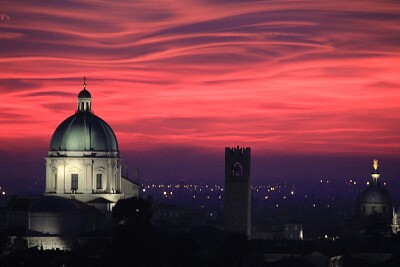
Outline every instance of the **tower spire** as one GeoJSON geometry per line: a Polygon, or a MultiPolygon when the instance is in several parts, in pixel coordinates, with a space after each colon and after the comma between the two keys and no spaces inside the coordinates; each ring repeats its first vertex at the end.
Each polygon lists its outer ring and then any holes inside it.
{"type": "Polygon", "coordinates": [[[83,86],[85,90],[86,88],[86,77],[85,75],[83,79],[84,81],[83,86]]]}

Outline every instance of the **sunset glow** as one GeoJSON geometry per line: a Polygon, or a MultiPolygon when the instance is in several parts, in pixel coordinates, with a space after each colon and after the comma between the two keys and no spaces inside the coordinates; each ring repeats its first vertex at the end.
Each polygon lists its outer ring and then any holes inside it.
{"type": "Polygon", "coordinates": [[[367,155],[373,150],[373,155],[391,155],[400,152],[400,71],[400,5],[394,1],[114,1],[40,1],[6,1],[0,3],[0,142],[2,151],[21,149],[46,151],[52,134],[59,123],[75,111],[77,94],[82,88],[83,76],[87,76],[87,88],[93,96],[93,112],[109,123],[116,133],[121,151],[151,151],[163,146],[190,147],[219,152],[226,146],[242,145],[252,147],[255,154],[265,151],[265,153],[318,155],[367,155]]]}

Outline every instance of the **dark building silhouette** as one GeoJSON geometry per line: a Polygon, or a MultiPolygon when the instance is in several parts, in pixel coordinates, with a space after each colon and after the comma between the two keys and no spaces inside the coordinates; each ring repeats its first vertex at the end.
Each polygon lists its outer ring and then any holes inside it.
{"type": "Polygon", "coordinates": [[[250,180],[250,172],[251,150],[250,148],[238,148],[225,148],[225,198],[224,219],[225,231],[246,234],[250,239],[251,227],[251,223],[250,219],[251,209],[250,180]]]}

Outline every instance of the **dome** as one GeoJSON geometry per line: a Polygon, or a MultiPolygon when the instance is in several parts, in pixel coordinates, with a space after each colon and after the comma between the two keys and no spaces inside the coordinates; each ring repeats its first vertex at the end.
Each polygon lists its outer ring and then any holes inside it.
{"type": "Polygon", "coordinates": [[[51,139],[50,146],[51,151],[97,151],[118,152],[118,145],[116,137],[110,126],[102,119],[90,112],[77,112],[62,122],[55,131],[51,139]]]}
{"type": "Polygon", "coordinates": [[[59,197],[41,197],[41,198],[33,203],[29,208],[29,212],[73,212],[77,210],[77,208],[74,203],[70,200],[65,198],[59,197]]]}
{"type": "Polygon", "coordinates": [[[359,203],[362,204],[386,204],[391,205],[391,199],[390,195],[386,189],[382,187],[381,187],[379,183],[375,184],[371,184],[360,196],[359,199],[359,203]]]}
{"type": "Polygon", "coordinates": [[[91,96],[90,92],[85,89],[84,89],[78,94],[78,98],[91,98],[91,96]]]}

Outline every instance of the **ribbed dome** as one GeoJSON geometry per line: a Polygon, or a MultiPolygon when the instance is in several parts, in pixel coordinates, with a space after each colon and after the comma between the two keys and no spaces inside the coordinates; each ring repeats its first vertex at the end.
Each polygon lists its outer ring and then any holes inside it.
{"type": "Polygon", "coordinates": [[[50,148],[51,151],[105,151],[111,152],[112,151],[118,152],[118,145],[116,137],[110,126],[103,120],[90,112],[78,112],[65,120],[57,127],[51,139],[50,148]]]}
{"type": "Polygon", "coordinates": [[[379,183],[375,184],[371,184],[360,196],[359,199],[359,203],[362,204],[391,204],[391,199],[390,195],[386,189],[382,187],[381,187],[379,183]]]}

